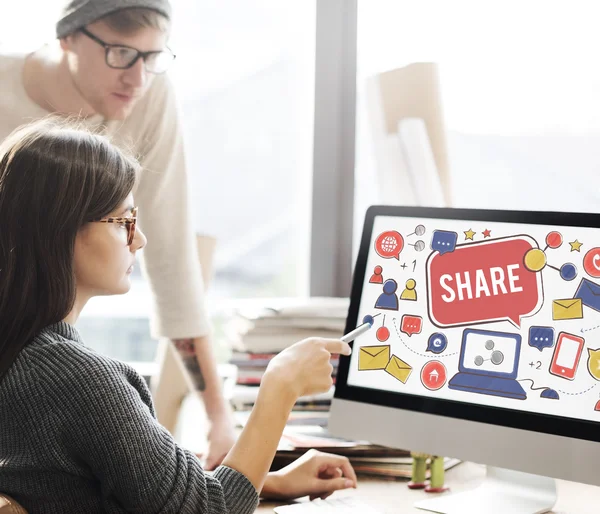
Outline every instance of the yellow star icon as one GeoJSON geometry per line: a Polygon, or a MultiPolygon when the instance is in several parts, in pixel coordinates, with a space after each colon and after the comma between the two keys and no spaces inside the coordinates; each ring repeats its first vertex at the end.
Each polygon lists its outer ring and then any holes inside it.
{"type": "Polygon", "coordinates": [[[465,240],[473,240],[474,236],[477,233],[471,230],[473,229],[469,229],[468,231],[464,231],[465,236],[465,240]]]}
{"type": "Polygon", "coordinates": [[[569,243],[571,247],[571,252],[575,251],[580,252],[580,247],[581,247],[583,243],[579,242],[578,241],[578,240],[573,241],[575,242],[569,242],[569,243]]]}

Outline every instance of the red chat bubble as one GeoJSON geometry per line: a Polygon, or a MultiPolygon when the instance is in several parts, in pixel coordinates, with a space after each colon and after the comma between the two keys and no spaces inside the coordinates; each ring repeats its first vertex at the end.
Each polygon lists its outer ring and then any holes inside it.
{"type": "Polygon", "coordinates": [[[538,246],[534,239],[524,234],[505,238],[490,240],[483,242],[456,246],[455,251],[441,255],[437,252],[432,253],[427,262],[427,286],[429,315],[433,323],[440,327],[446,327],[507,320],[519,328],[523,317],[531,316],[541,308],[543,301],[542,278],[541,273],[530,271],[524,265],[524,257],[527,251],[538,246]]]}
{"type": "Polygon", "coordinates": [[[600,248],[596,247],[591,249],[586,253],[584,257],[583,264],[585,271],[591,276],[595,278],[600,278],[600,248]]]}
{"type": "Polygon", "coordinates": [[[406,333],[409,337],[415,334],[421,333],[422,325],[422,317],[418,316],[410,315],[403,315],[401,321],[401,332],[406,333]]]}
{"type": "Polygon", "coordinates": [[[399,255],[403,248],[404,242],[402,235],[396,231],[385,231],[378,236],[375,242],[375,249],[378,255],[384,258],[395,258],[399,260],[399,255]]]}

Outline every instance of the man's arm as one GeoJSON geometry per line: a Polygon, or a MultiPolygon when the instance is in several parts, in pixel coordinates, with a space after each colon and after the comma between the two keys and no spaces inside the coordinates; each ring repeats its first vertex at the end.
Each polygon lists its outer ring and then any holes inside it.
{"type": "Polygon", "coordinates": [[[207,414],[211,419],[225,415],[230,417],[231,411],[223,396],[221,382],[216,365],[216,361],[213,352],[209,336],[199,337],[200,338],[176,339],[173,342],[178,352],[189,375],[189,378],[195,390],[202,393],[202,396],[206,404],[207,414]]]}
{"type": "Polygon", "coordinates": [[[172,342],[181,358],[191,383],[195,390],[202,394],[203,399],[208,417],[211,423],[209,438],[211,445],[209,452],[206,458],[206,468],[211,470],[220,464],[235,441],[235,436],[233,428],[234,424],[231,408],[223,395],[221,380],[219,376],[209,336],[198,338],[177,339],[172,342]]]}
{"type": "Polygon", "coordinates": [[[197,243],[190,214],[188,181],[181,124],[174,92],[166,76],[156,78],[147,96],[137,110],[135,124],[145,128],[144,136],[137,141],[143,168],[134,197],[140,208],[138,216],[141,229],[145,231],[149,242],[144,250],[143,268],[151,286],[156,315],[152,320],[152,335],[180,342],[176,344],[183,359],[190,383],[201,392],[212,427],[209,433],[209,464],[217,465],[233,444],[233,418],[224,399],[209,338],[210,328],[206,309],[197,243]],[[217,436],[222,432],[226,436],[217,436]]]}
{"type": "Polygon", "coordinates": [[[196,348],[207,338],[188,338],[186,339],[177,339],[173,341],[173,343],[181,358],[188,375],[188,377],[195,391],[204,392],[206,388],[206,383],[199,363],[204,360],[202,356],[196,356],[196,348]]]}

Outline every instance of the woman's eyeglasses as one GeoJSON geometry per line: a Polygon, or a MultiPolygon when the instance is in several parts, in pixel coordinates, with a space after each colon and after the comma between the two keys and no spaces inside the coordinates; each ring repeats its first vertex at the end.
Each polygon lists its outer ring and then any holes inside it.
{"type": "Polygon", "coordinates": [[[118,45],[108,44],[84,28],[79,31],[100,45],[105,48],[105,60],[107,65],[112,68],[119,69],[129,69],[141,58],[143,59],[146,71],[155,74],[161,74],[165,72],[176,58],[172,51],[168,48],[162,51],[156,51],[142,52],[134,48],[122,45],[118,45]]]}
{"type": "Polygon", "coordinates": [[[137,207],[134,207],[131,212],[132,212],[132,217],[109,217],[98,220],[96,220],[97,222],[108,223],[120,224],[125,225],[128,231],[127,236],[127,245],[131,246],[136,233],[137,213],[137,207]]]}

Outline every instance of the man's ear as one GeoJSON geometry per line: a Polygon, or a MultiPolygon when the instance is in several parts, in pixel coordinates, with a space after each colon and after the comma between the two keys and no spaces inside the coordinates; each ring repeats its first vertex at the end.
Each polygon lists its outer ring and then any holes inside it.
{"type": "Polygon", "coordinates": [[[74,38],[74,35],[70,34],[72,35],[69,35],[59,39],[61,49],[64,51],[70,50],[72,46],[74,38]]]}

